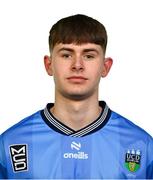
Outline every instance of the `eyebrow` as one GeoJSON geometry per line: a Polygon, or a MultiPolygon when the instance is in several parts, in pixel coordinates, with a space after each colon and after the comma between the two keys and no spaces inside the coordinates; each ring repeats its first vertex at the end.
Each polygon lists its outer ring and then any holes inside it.
{"type": "MultiPolygon", "coordinates": [[[[93,48],[86,48],[88,49],[84,49],[83,52],[91,52],[92,51],[97,53],[98,55],[99,53],[99,51],[97,49],[93,48]]],[[[73,52],[75,51],[71,48],[63,48],[65,47],[61,48],[58,50],[58,52],[63,51],[68,51],[73,52]]]]}
{"type": "Polygon", "coordinates": [[[58,51],[58,52],[63,51],[69,51],[73,52],[74,50],[70,48],[60,48],[58,51]]]}
{"type": "Polygon", "coordinates": [[[92,51],[97,53],[98,55],[99,53],[99,51],[97,49],[93,48],[87,48],[89,49],[84,49],[83,52],[91,52],[92,51]]]}

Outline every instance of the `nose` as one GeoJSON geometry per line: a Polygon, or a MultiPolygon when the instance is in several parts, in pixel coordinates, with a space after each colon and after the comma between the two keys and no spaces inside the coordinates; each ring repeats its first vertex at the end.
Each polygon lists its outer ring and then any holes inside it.
{"type": "Polygon", "coordinates": [[[71,66],[72,71],[83,71],[84,69],[84,63],[81,57],[79,55],[77,58],[76,56],[73,60],[72,67],[71,66]]]}

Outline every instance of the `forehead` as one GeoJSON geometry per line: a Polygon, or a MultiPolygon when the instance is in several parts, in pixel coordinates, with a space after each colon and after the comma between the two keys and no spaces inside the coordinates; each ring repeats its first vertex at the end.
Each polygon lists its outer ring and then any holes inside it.
{"type": "Polygon", "coordinates": [[[101,46],[96,44],[92,43],[78,44],[80,45],[76,44],[71,43],[73,44],[68,44],[58,43],[60,44],[56,44],[53,49],[53,51],[59,52],[63,50],[63,51],[66,50],[76,52],[92,51],[94,51],[100,54],[104,51],[103,50],[101,46]]]}

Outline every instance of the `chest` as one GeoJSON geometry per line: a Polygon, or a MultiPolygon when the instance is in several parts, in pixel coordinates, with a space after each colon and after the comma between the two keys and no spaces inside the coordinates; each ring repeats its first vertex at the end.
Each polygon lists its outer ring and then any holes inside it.
{"type": "Polygon", "coordinates": [[[41,137],[34,136],[28,139],[24,140],[19,138],[18,142],[11,143],[7,149],[9,155],[7,156],[8,172],[10,178],[16,177],[23,178],[49,178],[56,179],[54,178],[62,179],[60,178],[69,179],[82,179],[80,178],[88,179],[97,178],[101,179],[105,178],[145,178],[146,166],[145,168],[146,163],[145,148],[143,142],[129,142],[121,137],[111,137],[99,134],[95,135],[78,138],[70,137],[61,135],[57,136],[48,137],[45,135],[41,137]]]}

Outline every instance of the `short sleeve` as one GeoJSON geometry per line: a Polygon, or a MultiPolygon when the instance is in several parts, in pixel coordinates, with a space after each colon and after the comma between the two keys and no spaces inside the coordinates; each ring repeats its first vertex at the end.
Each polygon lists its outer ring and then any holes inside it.
{"type": "Polygon", "coordinates": [[[2,135],[0,135],[0,179],[6,179],[7,177],[6,169],[5,164],[5,154],[4,151],[5,153],[4,149],[2,137],[2,135]]]}
{"type": "Polygon", "coordinates": [[[148,144],[148,160],[147,175],[147,179],[153,179],[153,138],[151,138],[148,144]]]}

